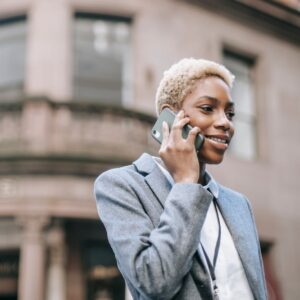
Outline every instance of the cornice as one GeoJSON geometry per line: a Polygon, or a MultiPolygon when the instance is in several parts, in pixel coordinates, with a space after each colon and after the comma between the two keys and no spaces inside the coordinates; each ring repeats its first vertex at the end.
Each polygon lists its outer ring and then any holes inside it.
{"type": "Polygon", "coordinates": [[[275,1],[267,0],[221,0],[223,1],[215,0],[177,0],[193,4],[218,14],[226,16],[242,24],[244,24],[255,29],[285,40],[295,44],[300,45],[300,11],[275,1]]]}
{"type": "Polygon", "coordinates": [[[66,107],[75,112],[97,113],[100,112],[111,112],[116,115],[126,116],[140,120],[147,123],[152,124],[157,119],[154,115],[140,111],[128,108],[123,107],[119,105],[111,105],[88,101],[81,101],[74,99],[70,101],[57,101],[43,96],[37,97],[29,97],[21,99],[17,99],[13,101],[7,101],[4,99],[0,101],[0,112],[13,111],[20,111],[25,106],[30,103],[41,104],[46,104],[52,108],[57,109],[61,107],[66,107]]]}

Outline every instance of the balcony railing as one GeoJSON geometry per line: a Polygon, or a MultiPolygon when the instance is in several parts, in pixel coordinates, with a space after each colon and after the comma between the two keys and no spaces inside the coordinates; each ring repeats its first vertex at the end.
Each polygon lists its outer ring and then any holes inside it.
{"type": "Polygon", "coordinates": [[[99,173],[99,168],[104,169],[114,166],[126,164],[137,158],[143,152],[155,153],[158,146],[149,134],[155,120],[153,116],[119,107],[112,107],[88,103],[68,102],[56,102],[43,98],[36,99],[28,99],[18,102],[0,104],[0,174],[57,173],[69,173],[94,175],[99,173]]]}

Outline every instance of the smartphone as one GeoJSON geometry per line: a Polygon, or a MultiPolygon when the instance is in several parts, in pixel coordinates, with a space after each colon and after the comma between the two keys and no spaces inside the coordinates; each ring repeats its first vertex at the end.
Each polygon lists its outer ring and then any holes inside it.
{"type": "MultiPolygon", "coordinates": [[[[171,130],[176,115],[171,109],[167,108],[166,108],[162,110],[162,111],[152,129],[151,133],[154,139],[158,141],[161,145],[163,137],[162,129],[162,125],[164,121],[168,124],[169,130],[171,130]]],[[[195,146],[197,151],[199,151],[204,141],[204,139],[203,135],[199,134],[196,137],[195,142],[195,146]]],[[[183,127],[182,133],[182,137],[186,139],[192,127],[192,126],[188,124],[183,127]]]]}

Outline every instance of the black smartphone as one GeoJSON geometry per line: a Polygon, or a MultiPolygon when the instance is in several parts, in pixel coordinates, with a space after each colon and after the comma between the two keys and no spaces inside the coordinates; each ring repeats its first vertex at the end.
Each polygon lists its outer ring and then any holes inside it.
{"type": "MultiPolygon", "coordinates": [[[[164,121],[168,124],[169,130],[171,129],[176,115],[171,109],[167,108],[166,108],[162,110],[162,111],[153,127],[151,132],[154,139],[160,143],[161,145],[163,137],[162,129],[162,125],[164,121]]],[[[198,134],[195,140],[195,145],[197,152],[200,149],[204,141],[204,139],[203,135],[199,134],[198,134]]],[[[186,139],[192,127],[192,126],[188,124],[183,127],[182,133],[182,137],[186,139]]]]}

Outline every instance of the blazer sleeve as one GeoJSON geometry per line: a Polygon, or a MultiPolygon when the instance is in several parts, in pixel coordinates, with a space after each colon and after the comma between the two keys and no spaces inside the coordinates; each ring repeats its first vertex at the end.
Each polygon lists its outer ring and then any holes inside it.
{"type": "Polygon", "coordinates": [[[95,183],[95,193],[99,215],[107,230],[108,238],[116,257],[121,272],[134,288],[147,299],[171,299],[179,291],[184,277],[190,270],[192,263],[192,258],[196,251],[200,240],[200,234],[212,196],[200,184],[174,184],[166,200],[164,209],[160,217],[159,224],[155,227],[143,207],[139,198],[140,196],[132,185],[128,181],[125,175],[116,170],[111,170],[100,175],[95,183]]]}

